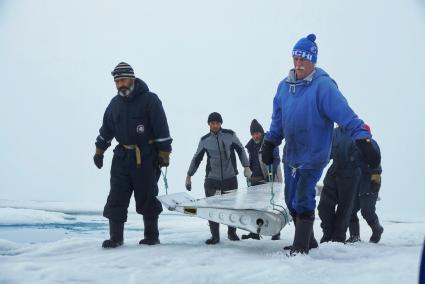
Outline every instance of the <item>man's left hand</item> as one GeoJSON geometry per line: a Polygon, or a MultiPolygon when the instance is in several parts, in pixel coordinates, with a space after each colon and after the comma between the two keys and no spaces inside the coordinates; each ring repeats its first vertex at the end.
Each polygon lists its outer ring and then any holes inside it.
{"type": "Polygon", "coordinates": [[[379,192],[381,185],[381,175],[379,174],[372,174],[371,177],[371,191],[374,192],[379,192]]]}
{"type": "Polygon", "coordinates": [[[375,183],[380,185],[381,183],[381,175],[379,174],[372,174],[371,177],[371,182],[375,183]]]}
{"type": "Polygon", "coordinates": [[[158,158],[159,156],[159,166],[162,167],[167,167],[169,166],[170,158],[170,152],[163,151],[159,151],[158,158]]]}
{"type": "Polygon", "coordinates": [[[244,176],[249,179],[251,178],[252,174],[252,172],[249,167],[244,167],[244,176]]]}

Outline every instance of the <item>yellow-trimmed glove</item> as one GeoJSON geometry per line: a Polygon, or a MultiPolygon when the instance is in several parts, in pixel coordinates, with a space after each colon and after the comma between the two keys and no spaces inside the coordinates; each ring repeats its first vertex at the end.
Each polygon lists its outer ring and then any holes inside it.
{"type": "Polygon", "coordinates": [[[159,166],[162,167],[168,167],[170,162],[170,153],[172,152],[160,151],[159,152],[158,156],[159,158],[159,166]]]}
{"type": "Polygon", "coordinates": [[[371,181],[377,184],[381,184],[381,175],[379,174],[372,174],[371,177],[371,181]]]}
{"type": "Polygon", "coordinates": [[[381,175],[379,174],[372,174],[371,177],[371,191],[374,192],[379,192],[381,185],[381,175]]]}

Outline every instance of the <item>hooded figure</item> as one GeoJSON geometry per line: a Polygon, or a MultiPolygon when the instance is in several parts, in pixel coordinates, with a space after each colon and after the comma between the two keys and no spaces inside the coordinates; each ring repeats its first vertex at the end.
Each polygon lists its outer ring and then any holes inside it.
{"type": "Polygon", "coordinates": [[[338,88],[334,80],[322,69],[316,67],[318,52],[315,35],[311,34],[297,41],[292,51],[293,62],[294,68],[289,71],[289,75],[279,83],[273,102],[272,122],[264,140],[262,151],[262,158],[264,163],[268,165],[273,164],[273,149],[285,140],[283,156],[285,183],[285,202],[296,224],[294,240],[289,255],[296,255],[300,253],[308,253],[311,247],[311,240],[315,240],[313,234],[313,225],[315,217],[316,202],[315,198],[316,192],[315,187],[322,174],[324,167],[328,164],[330,156],[333,130],[335,122],[342,126],[354,140],[366,158],[366,162],[374,166],[379,164],[381,158],[370,143],[371,134],[364,128],[364,123],[352,110],[338,88]]]}

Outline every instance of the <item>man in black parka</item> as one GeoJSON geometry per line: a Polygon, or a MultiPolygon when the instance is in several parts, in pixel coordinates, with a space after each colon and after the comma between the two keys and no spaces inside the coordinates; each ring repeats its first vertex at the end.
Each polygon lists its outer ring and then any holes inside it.
{"type": "MultiPolygon", "coordinates": [[[[374,168],[370,167],[362,158],[360,163],[361,175],[359,184],[357,188],[353,205],[353,210],[350,221],[349,226],[350,238],[346,241],[351,243],[360,241],[360,228],[357,213],[360,209],[362,217],[365,219],[372,230],[372,234],[370,238],[370,242],[375,243],[379,242],[384,229],[380,223],[376,210],[376,204],[381,186],[381,179],[382,169],[381,165],[374,168]]],[[[370,140],[375,149],[380,152],[379,144],[373,139],[370,140]]],[[[369,130],[371,128],[367,126],[369,130]]]]}
{"type": "Polygon", "coordinates": [[[103,241],[102,248],[114,248],[123,244],[123,238],[124,224],[127,220],[128,207],[133,190],[136,203],[136,212],[143,215],[144,227],[144,238],[138,243],[152,245],[159,244],[158,216],[162,211],[161,203],[156,199],[158,192],[157,182],[160,175],[160,167],[168,167],[172,139],[170,135],[166,116],[160,100],[156,94],[150,92],[145,82],[135,76],[132,67],[124,62],[120,62],[112,72],[118,93],[111,101],[106,110],[103,119],[103,123],[96,141],[96,152],[94,156],[94,163],[100,169],[103,165],[103,153],[111,144],[112,139],[115,138],[119,144],[115,147],[111,170],[110,191],[103,212],[103,216],[109,219],[110,239],[103,241]]]}
{"type": "Polygon", "coordinates": [[[322,191],[318,207],[318,211],[321,222],[323,233],[320,243],[332,241],[345,243],[346,239],[346,231],[348,227],[353,208],[353,202],[360,178],[361,174],[360,163],[360,158],[361,154],[357,147],[354,139],[352,139],[348,132],[341,127],[334,128],[331,157],[333,162],[326,174],[324,181],[324,186],[322,191]]]}

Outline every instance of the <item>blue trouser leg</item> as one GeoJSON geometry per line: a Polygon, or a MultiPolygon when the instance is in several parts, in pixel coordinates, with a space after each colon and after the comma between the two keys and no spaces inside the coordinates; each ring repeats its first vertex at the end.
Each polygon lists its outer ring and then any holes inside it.
{"type": "Polygon", "coordinates": [[[313,211],[313,214],[316,207],[316,201],[315,199],[316,191],[315,187],[321,176],[323,169],[294,169],[288,165],[284,165],[285,181],[285,201],[287,206],[291,213],[301,214],[306,212],[313,211]]]}
{"type": "Polygon", "coordinates": [[[295,194],[296,186],[297,183],[299,178],[299,174],[296,173],[294,177],[292,174],[292,168],[284,163],[284,181],[285,185],[284,190],[285,201],[286,205],[290,212],[292,216],[296,216],[296,211],[294,207],[292,205],[295,194]]]}

